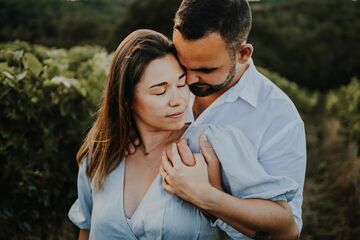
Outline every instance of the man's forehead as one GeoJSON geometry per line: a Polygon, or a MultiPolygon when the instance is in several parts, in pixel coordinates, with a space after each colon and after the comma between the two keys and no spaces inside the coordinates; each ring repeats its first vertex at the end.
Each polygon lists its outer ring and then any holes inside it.
{"type": "Polygon", "coordinates": [[[210,34],[200,39],[196,40],[188,40],[184,38],[179,31],[175,30],[173,36],[173,41],[181,62],[184,64],[192,64],[191,68],[204,67],[210,67],[215,64],[220,60],[221,60],[222,56],[227,54],[226,45],[220,35],[215,33],[210,34]],[[204,63],[210,65],[208,66],[203,66],[204,63]]]}

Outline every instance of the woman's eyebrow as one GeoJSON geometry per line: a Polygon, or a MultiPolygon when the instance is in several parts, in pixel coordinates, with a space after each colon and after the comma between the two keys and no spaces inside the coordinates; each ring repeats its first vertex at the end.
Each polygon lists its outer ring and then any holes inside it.
{"type": "Polygon", "coordinates": [[[179,80],[183,78],[186,74],[185,72],[181,74],[178,78],[179,80]]]}
{"type": "Polygon", "coordinates": [[[159,87],[160,86],[164,86],[168,84],[167,82],[160,82],[162,83],[155,84],[149,87],[150,88],[159,87]]]}

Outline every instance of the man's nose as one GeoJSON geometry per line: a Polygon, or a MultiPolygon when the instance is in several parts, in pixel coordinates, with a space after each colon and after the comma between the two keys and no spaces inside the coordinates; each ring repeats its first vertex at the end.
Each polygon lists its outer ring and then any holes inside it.
{"type": "Polygon", "coordinates": [[[199,77],[196,72],[191,71],[187,71],[186,74],[186,82],[189,86],[190,85],[199,81],[199,77]]]}

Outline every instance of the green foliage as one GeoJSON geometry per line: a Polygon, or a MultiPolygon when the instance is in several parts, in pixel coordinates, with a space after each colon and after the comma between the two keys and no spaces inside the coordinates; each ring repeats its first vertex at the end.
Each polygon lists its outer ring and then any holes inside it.
{"type": "Polygon", "coordinates": [[[161,32],[171,39],[172,35],[173,21],[176,11],[180,4],[180,0],[153,0],[149,1],[139,0],[132,0],[126,5],[124,13],[118,20],[114,27],[113,36],[111,40],[110,45],[111,49],[114,49],[120,41],[133,31],[137,29],[144,28],[152,29],[161,32]],[[136,16],[142,16],[140,18],[136,16]]]}
{"type": "Polygon", "coordinates": [[[109,39],[112,35],[114,20],[118,18],[122,15],[122,10],[127,0],[79,0],[75,1],[55,0],[37,0],[36,2],[24,0],[6,0],[0,2],[0,19],[1,23],[0,32],[0,41],[7,41],[19,39],[33,43],[42,44],[49,46],[66,47],[82,44],[96,44],[104,46],[108,43],[109,39]]]}
{"type": "MultiPolygon", "coordinates": [[[[360,61],[360,49],[357,45],[360,40],[360,21],[357,21],[360,11],[359,1],[345,0],[294,0],[290,1],[278,0],[265,0],[267,1],[251,2],[253,17],[253,25],[249,41],[255,47],[254,58],[256,65],[263,66],[272,70],[303,87],[324,91],[337,88],[341,85],[349,83],[353,76],[360,77],[360,69],[357,65],[360,61]]],[[[62,47],[69,47],[84,44],[95,44],[107,47],[108,51],[113,51],[121,40],[131,32],[140,28],[150,28],[161,32],[171,38],[174,14],[181,1],[177,0],[80,0],[75,1],[55,0],[38,0],[35,5],[32,1],[22,0],[6,0],[0,2],[0,41],[10,41],[18,39],[49,46],[62,47]]]]}
{"type": "Polygon", "coordinates": [[[338,91],[331,91],[328,95],[328,102],[327,107],[333,116],[339,119],[340,122],[343,127],[341,130],[342,135],[344,136],[348,142],[352,142],[357,143],[357,146],[360,146],[360,84],[359,79],[353,78],[351,82],[346,86],[341,87],[338,91]]]}
{"type": "Polygon", "coordinates": [[[66,51],[62,49],[49,49],[39,46],[31,46],[22,42],[0,44],[0,148],[1,170],[0,181],[2,181],[0,207],[0,235],[5,239],[27,239],[40,238],[48,239],[50,235],[58,234],[62,227],[68,209],[75,196],[76,176],[77,170],[75,156],[86,131],[90,125],[91,117],[96,109],[97,104],[110,59],[106,52],[102,49],[97,47],[76,47],[66,51]]]}
{"type": "Polygon", "coordinates": [[[349,83],[352,76],[360,76],[360,69],[357,65],[360,61],[360,50],[357,46],[360,41],[360,21],[356,20],[360,14],[360,1],[326,0],[297,0],[295,1],[262,1],[252,5],[253,15],[253,25],[249,42],[253,44],[255,49],[254,58],[257,64],[263,66],[280,73],[288,79],[310,89],[326,90],[336,88],[343,84],[349,83]]]}
{"type": "MultiPolygon", "coordinates": [[[[88,128],[98,104],[103,84],[110,66],[112,56],[102,48],[94,46],[74,47],[68,50],[51,48],[19,42],[0,43],[0,164],[2,184],[0,206],[0,236],[9,239],[55,239],[64,238],[64,229],[68,228],[66,214],[75,197],[77,167],[76,166],[75,155],[88,128]]],[[[301,239],[356,239],[360,232],[358,221],[360,214],[360,162],[359,158],[360,86],[359,80],[355,78],[347,85],[326,94],[306,90],[275,73],[263,68],[258,69],[283,90],[293,100],[305,122],[308,156],[304,197],[303,214],[304,225],[301,239]]],[[[67,238],[71,238],[73,231],[68,229],[67,238]]]]}

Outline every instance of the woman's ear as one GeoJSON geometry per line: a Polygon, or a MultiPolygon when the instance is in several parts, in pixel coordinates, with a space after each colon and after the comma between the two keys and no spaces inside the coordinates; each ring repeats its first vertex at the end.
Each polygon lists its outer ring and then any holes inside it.
{"type": "Polygon", "coordinates": [[[248,43],[245,43],[241,44],[237,51],[237,61],[241,64],[245,64],[252,56],[254,50],[252,45],[248,43]]]}

